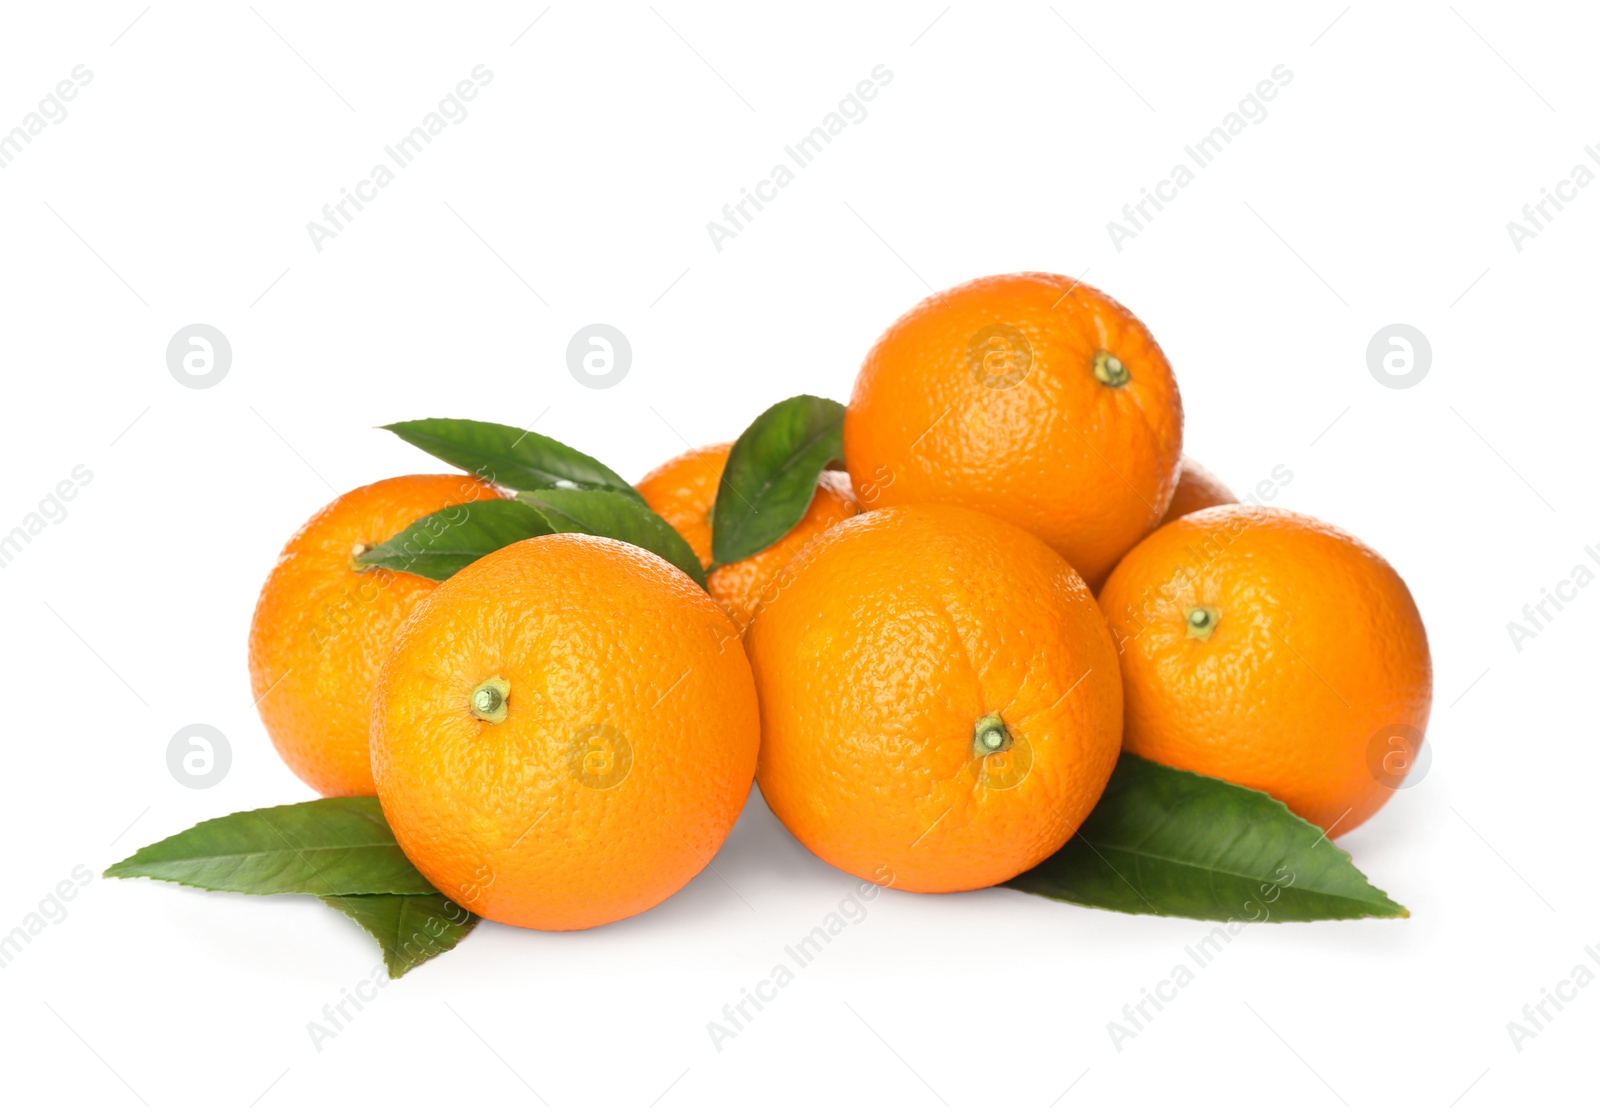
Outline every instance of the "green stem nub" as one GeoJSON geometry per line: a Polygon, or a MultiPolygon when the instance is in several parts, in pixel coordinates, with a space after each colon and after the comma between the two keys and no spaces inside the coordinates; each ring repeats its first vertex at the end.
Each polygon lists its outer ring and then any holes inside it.
{"type": "Polygon", "coordinates": [[[1115,388],[1123,385],[1129,381],[1131,374],[1124,363],[1115,355],[1103,350],[1094,354],[1093,373],[1097,381],[1104,385],[1115,388]]]}
{"type": "Polygon", "coordinates": [[[1001,717],[995,712],[977,720],[974,728],[973,741],[974,753],[981,758],[1006,750],[1012,745],[1012,736],[1001,717]]]}
{"type": "Polygon", "coordinates": [[[473,691],[469,699],[469,707],[473,715],[483,721],[496,724],[503,722],[508,715],[509,682],[497,675],[489,678],[479,684],[473,691]]]}
{"type": "Polygon", "coordinates": [[[1200,606],[1192,608],[1186,613],[1186,631],[1189,637],[1204,641],[1210,638],[1216,628],[1220,615],[1214,608],[1200,606]]]}

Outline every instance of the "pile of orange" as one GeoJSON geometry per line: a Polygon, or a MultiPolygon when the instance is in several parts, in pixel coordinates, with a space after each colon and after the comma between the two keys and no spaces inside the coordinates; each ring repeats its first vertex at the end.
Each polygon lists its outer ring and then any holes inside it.
{"type": "Polygon", "coordinates": [[[619,540],[569,533],[528,538],[487,554],[440,583],[356,560],[425,514],[504,493],[467,475],[398,477],[349,492],[320,512],[291,540],[262,592],[250,638],[251,677],[266,729],[290,768],[323,795],[376,795],[403,851],[444,895],[491,920],[552,930],[595,926],[648,909],[678,890],[714,857],[756,782],[775,816],[818,857],[863,879],[921,893],[966,890],[1002,883],[1060,850],[1095,806],[1122,751],[1261,790],[1334,835],[1367,820],[1393,792],[1392,764],[1374,765],[1373,741],[1421,739],[1431,703],[1431,664],[1421,617],[1399,574],[1353,536],[1295,512],[1238,501],[1223,483],[1183,454],[1183,410],[1172,367],[1145,324],[1106,294],[1064,276],[1028,273],[982,279],[930,297],[892,324],[865,357],[843,420],[844,470],[823,470],[800,522],[772,546],[724,566],[712,562],[712,524],[730,443],[689,451],[649,473],[636,489],[708,570],[705,588],[663,558],[619,540]]]}

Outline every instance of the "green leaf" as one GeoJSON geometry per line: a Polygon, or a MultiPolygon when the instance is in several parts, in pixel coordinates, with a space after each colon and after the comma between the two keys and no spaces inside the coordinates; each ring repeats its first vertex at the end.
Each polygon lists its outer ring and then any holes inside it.
{"type": "Polygon", "coordinates": [[[603,491],[545,490],[519,493],[517,498],[537,508],[556,531],[581,533],[618,539],[655,553],[681,569],[704,588],[706,584],[706,575],[691,547],[671,525],[641,502],[603,491]]]}
{"type": "Polygon", "coordinates": [[[454,947],[476,925],[478,918],[443,896],[415,870],[397,846],[375,797],[324,799],[234,814],[203,822],[179,834],[145,848],[103,872],[108,877],[149,877],[215,890],[255,894],[308,893],[350,917],[378,941],[390,976],[396,979],[419,964],[454,947]]]}
{"type": "Polygon", "coordinates": [[[142,849],[103,872],[105,877],[148,877],[207,889],[253,894],[303,893],[317,896],[349,894],[432,894],[436,889],[410,864],[394,839],[375,797],[329,798],[239,813],[205,821],[183,832],[142,849]]]}
{"type": "Polygon", "coordinates": [[[569,487],[614,491],[642,503],[642,497],[619,475],[595,459],[549,437],[507,425],[470,420],[433,418],[392,424],[382,427],[438,458],[477,475],[480,479],[516,491],[569,487]]]}
{"type": "Polygon", "coordinates": [[[753,555],[779,541],[801,520],[813,499],[819,475],[832,462],[842,458],[843,405],[828,399],[802,394],[776,404],[755,419],[733,445],[723,470],[713,511],[713,565],[726,565],[753,555]]]}
{"type": "Polygon", "coordinates": [[[1410,916],[1406,910],[1368,882],[1346,853],[1332,844],[1318,827],[1292,815],[1283,804],[1260,792],[1123,754],[1099,803],[1072,839],[1051,858],[1005,885],[1050,898],[1115,911],[1222,921],[1293,921],[1410,916]]]}
{"type": "Polygon", "coordinates": [[[379,942],[390,978],[397,978],[424,962],[455,947],[476,925],[479,918],[438,893],[426,894],[373,894],[320,896],[320,900],[350,917],[379,942]]]}
{"type": "Polygon", "coordinates": [[[517,541],[554,532],[546,518],[534,507],[511,499],[489,499],[448,507],[413,522],[393,537],[361,554],[357,563],[364,566],[377,566],[442,581],[486,554],[517,541]]]}

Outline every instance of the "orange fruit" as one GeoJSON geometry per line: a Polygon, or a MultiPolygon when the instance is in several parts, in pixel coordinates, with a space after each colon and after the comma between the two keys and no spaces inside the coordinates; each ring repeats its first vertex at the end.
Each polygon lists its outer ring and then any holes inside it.
{"type": "Polygon", "coordinates": [[[1181,468],[1178,482],[1170,503],[1161,521],[1161,525],[1188,514],[1214,506],[1237,503],[1238,499],[1225,483],[1198,462],[1185,454],[1181,459],[1181,468]]]}
{"type": "Polygon", "coordinates": [[[564,533],[521,541],[490,554],[450,578],[419,606],[400,632],[380,677],[372,718],[373,771],[382,808],[405,854],[444,895],[485,918],[534,929],[577,929],[603,924],[649,909],[677,891],[706,866],[727,835],[749,794],[756,762],[759,722],[752,676],[737,633],[724,613],[690,578],[657,556],[617,540],[564,533]]]}
{"type": "Polygon", "coordinates": [[[1109,630],[1082,580],[1067,562],[1029,532],[966,508],[928,506],[890,508],[854,517],[813,541],[780,576],[776,591],[758,613],[746,640],[761,699],[762,743],[757,779],[768,805],[796,838],[826,862],[865,879],[916,892],[947,892],[993,886],[1039,863],[1066,842],[1099,798],[1117,760],[1122,714],[1120,680],[1109,630]]]}
{"type": "MultiPolygon", "coordinates": [[[[823,471],[806,514],[787,535],[762,552],[713,570],[708,576],[708,590],[743,632],[747,629],[764,591],[779,571],[813,537],[860,511],[848,475],[835,471],[823,471]]],[[[719,483],[732,443],[725,442],[688,451],[658,466],[635,485],[651,509],[671,524],[687,540],[704,568],[712,565],[712,516],[719,483]]]]}
{"type": "Polygon", "coordinates": [[[1092,586],[1100,583],[1123,553],[1159,523],[1177,482],[1183,419],[1179,394],[1166,358],[1148,330],[1133,314],[1102,292],[1058,274],[1026,273],[980,279],[932,296],[892,324],[867,355],[854,387],[844,423],[845,458],[863,508],[920,503],[956,504],[993,514],[1034,533],[1055,548],[1092,586]]]}
{"type": "Polygon", "coordinates": [[[418,519],[453,505],[500,497],[498,491],[466,474],[398,476],[350,491],[317,512],[288,542],[260,592],[249,634],[249,666],[255,704],[276,750],[295,774],[323,796],[371,795],[374,791],[368,745],[370,701],[380,667],[404,618],[437,584],[430,579],[382,568],[358,569],[352,561],[361,551],[386,541],[418,519]]]}
{"type": "Polygon", "coordinates": [[[1124,749],[1141,757],[1262,790],[1323,829],[1346,832],[1370,817],[1390,796],[1418,755],[1431,705],[1432,677],[1428,643],[1421,617],[1403,580],[1383,558],[1341,530],[1294,512],[1236,504],[1199,511],[1158,529],[1125,556],[1100,593],[1100,603],[1118,639],[1125,697],[1124,749]]]}

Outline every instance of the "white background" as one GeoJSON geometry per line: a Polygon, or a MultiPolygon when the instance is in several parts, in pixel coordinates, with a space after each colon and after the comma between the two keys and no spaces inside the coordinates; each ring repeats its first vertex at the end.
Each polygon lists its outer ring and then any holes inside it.
{"type": "Polygon", "coordinates": [[[1595,251],[1600,188],[1589,187],[1518,253],[1505,227],[1600,142],[1593,81],[1594,16],[1575,5],[1191,5],[1023,4],[550,6],[151,5],[9,5],[0,25],[0,130],[14,127],[79,63],[94,79],[0,174],[5,442],[0,534],[18,525],[77,464],[94,478],[0,575],[6,765],[0,784],[0,934],[20,925],[77,863],[94,871],[201,818],[310,796],[277,760],[251,707],[244,646],[255,594],[286,537],[335,492],[431,464],[375,425],[437,414],[533,424],[635,477],[690,444],[730,438],[770,402],[804,390],[843,399],[874,336],[932,288],[1019,268],[1083,275],[1137,311],[1165,346],[1184,392],[1187,449],[1243,492],[1281,463],[1294,474],[1277,501],[1349,528],[1386,555],[1409,581],[1432,635],[1437,688],[1427,775],[1340,843],[1412,919],[1250,928],[1120,1052],[1106,1029],[1211,926],[1079,909],[1004,889],[956,896],[882,895],[736,1039],[716,1050],[705,1027],[838,905],[854,883],[796,845],[755,797],[710,871],[654,911],[595,931],[549,935],[490,925],[382,993],[318,1052],[306,1027],[377,964],[376,947],[346,919],[308,898],[256,899],[96,878],[0,974],[0,1094],[98,1109],[328,1109],[344,1105],[700,1109],[727,1107],[1241,1108],[1491,1110],[1588,1094],[1600,989],[1588,988],[1517,1052],[1506,1026],[1600,944],[1590,841],[1597,758],[1592,698],[1600,588],[1588,587],[1519,651],[1505,626],[1600,545],[1593,494],[1595,251]],[[305,229],[480,62],[494,78],[456,122],[319,254],[305,229]],[[855,123],[719,253],[704,227],[881,63],[894,77],[855,123]],[[1119,253],[1105,227],[1281,63],[1294,77],[1256,122],[1119,253]],[[592,321],[624,330],[635,362],[616,388],[590,390],[567,373],[567,340],[592,321]],[[227,735],[234,765],[215,789],[189,790],[167,773],[168,738],[198,721],[227,735]],[[235,356],[220,385],[194,391],[168,373],[168,338],[196,321],[224,331],[235,356]],[[1434,364],[1419,386],[1393,391],[1368,373],[1368,339],[1397,321],[1428,335],[1434,364]]]}

